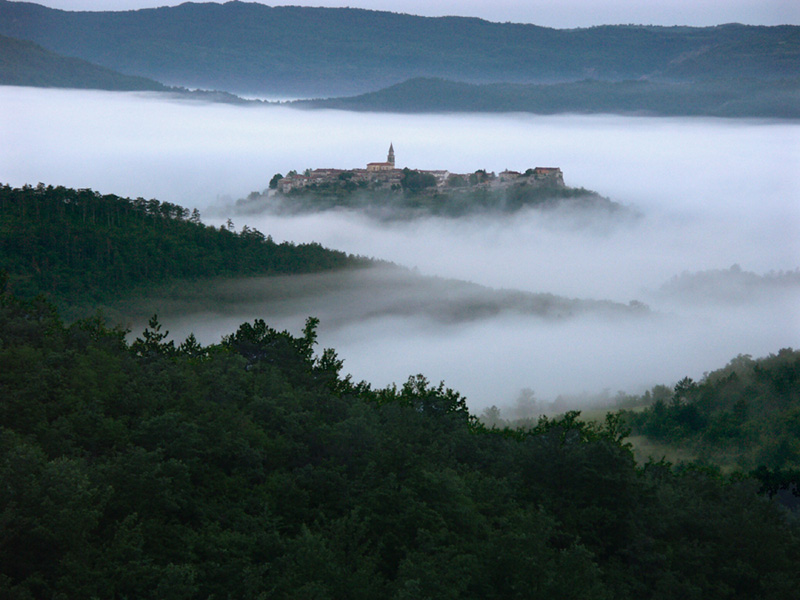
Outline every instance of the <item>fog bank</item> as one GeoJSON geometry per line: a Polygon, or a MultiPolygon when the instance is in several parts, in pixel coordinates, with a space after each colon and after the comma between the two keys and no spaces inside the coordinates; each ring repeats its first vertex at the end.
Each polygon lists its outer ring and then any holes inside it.
{"type": "Polygon", "coordinates": [[[478,411],[493,404],[510,404],[522,388],[532,388],[540,400],[551,401],[561,394],[641,392],[657,383],[672,384],[687,375],[697,379],[743,352],[759,357],[796,342],[797,321],[787,321],[800,302],[800,285],[794,283],[777,292],[761,289],[756,297],[731,304],[726,302],[677,303],[660,313],[635,307],[499,291],[437,278],[424,278],[404,270],[379,268],[353,272],[217,282],[214,286],[182,287],[132,310],[141,316],[130,324],[136,334],[144,328],[150,311],[156,310],[177,343],[193,332],[202,343],[214,343],[246,321],[264,317],[271,326],[299,334],[308,315],[320,317],[319,336],[321,347],[335,347],[347,373],[382,387],[420,372],[433,381],[442,380],[466,395],[471,409],[478,411]]]}
{"type": "Polygon", "coordinates": [[[320,345],[334,347],[354,377],[382,385],[420,373],[462,391],[474,407],[511,402],[521,387],[531,387],[543,400],[560,393],[638,388],[702,375],[741,353],[758,356],[800,344],[800,300],[796,285],[759,285],[714,275],[731,271],[732,265],[759,278],[800,268],[800,123],[773,121],[603,116],[463,115],[399,115],[296,110],[278,106],[228,106],[139,94],[0,87],[0,182],[16,185],[41,182],[199,207],[206,222],[219,225],[230,217],[238,229],[247,223],[278,240],[316,241],[333,248],[393,261],[426,275],[462,280],[491,288],[628,304],[632,299],[650,305],[653,316],[612,318],[594,311],[554,320],[517,310],[486,311],[471,319],[432,319],[430,306],[452,306],[452,299],[434,285],[413,286],[413,302],[390,286],[383,288],[400,310],[371,310],[379,288],[353,285],[351,294],[325,286],[283,302],[273,296],[210,311],[207,306],[183,306],[165,326],[179,336],[191,329],[212,343],[246,319],[259,318],[298,334],[309,313],[321,318],[320,345]],[[591,189],[642,212],[640,220],[589,222],[531,211],[500,218],[426,219],[386,224],[347,212],[287,217],[233,214],[233,200],[266,188],[273,173],[317,167],[353,168],[384,158],[390,141],[394,143],[399,167],[448,169],[452,172],[519,170],[537,166],[561,166],[567,185],[591,189]]]}

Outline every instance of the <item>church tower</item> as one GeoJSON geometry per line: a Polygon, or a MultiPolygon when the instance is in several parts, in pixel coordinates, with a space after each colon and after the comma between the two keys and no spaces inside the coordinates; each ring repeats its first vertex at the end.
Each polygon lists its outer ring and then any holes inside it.
{"type": "Polygon", "coordinates": [[[391,144],[390,142],[390,147],[388,152],[387,161],[391,166],[393,169],[395,166],[395,155],[392,142],[391,144]]]}

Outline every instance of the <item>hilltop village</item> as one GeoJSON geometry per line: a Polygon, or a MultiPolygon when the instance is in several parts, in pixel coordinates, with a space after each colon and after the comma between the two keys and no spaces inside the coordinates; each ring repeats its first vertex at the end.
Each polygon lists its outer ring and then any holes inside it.
{"type": "Polygon", "coordinates": [[[522,172],[506,170],[498,174],[481,170],[470,173],[453,173],[446,170],[421,170],[397,167],[394,147],[391,143],[385,161],[367,163],[365,168],[343,169],[327,168],[309,169],[301,173],[291,171],[285,176],[276,173],[271,179],[267,190],[252,193],[236,201],[235,210],[244,213],[269,212],[287,214],[342,209],[357,210],[366,215],[384,220],[416,218],[426,216],[460,217],[472,214],[510,214],[523,209],[549,210],[563,208],[575,214],[577,210],[601,219],[601,214],[620,216],[626,212],[622,206],[590,190],[565,186],[561,169],[557,167],[534,167],[522,172]]]}
{"type": "Polygon", "coordinates": [[[390,144],[386,161],[367,163],[366,168],[344,169],[326,168],[307,170],[303,173],[291,172],[284,177],[276,175],[270,183],[271,193],[288,194],[292,192],[309,191],[322,188],[341,187],[356,189],[370,189],[405,190],[434,193],[444,191],[452,192],[461,189],[473,189],[478,188],[501,189],[515,185],[528,185],[536,187],[561,188],[565,187],[561,169],[556,167],[535,167],[523,172],[505,170],[498,175],[481,170],[466,174],[452,173],[446,170],[422,170],[400,169],[396,167],[393,144],[390,144]]]}

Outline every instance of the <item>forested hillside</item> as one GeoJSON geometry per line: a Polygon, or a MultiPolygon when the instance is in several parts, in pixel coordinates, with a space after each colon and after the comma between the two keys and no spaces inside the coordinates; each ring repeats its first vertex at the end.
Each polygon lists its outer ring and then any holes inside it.
{"type": "Polygon", "coordinates": [[[88,191],[40,185],[15,188],[0,185],[0,269],[8,272],[10,289],[23,297],[45,292],[62,306],[111,299],[135,287],[173,280],[229,276],[308,273],[362,265],[367,261],[314,244],[277,243],[257,230],[244,227],[237,233],[230,227],[215,228],[201,224],[199,213],[170,203],[138,198],[134,200],[88,191]]]}
{"type": "Polygon", "coordinates": [[[15,39],[0,35],[0,85],[77,88],[128,91],[132,90],[167,91],[169,88],[157,82],[141,77],[124,75],[107,68],[97,66],[80,59],[64,57],[51,52],[32,42],[15,39]]]}
{"type": "Polygon", "coordinates": [[[723,368],[708,374],[699,383],[687,378],[680,381],[670,396],[654,398],[652,394],[639,400],[652,404],[642,412],[626,411],[623,416],[634,432],[670,446],[681,447],[710,462],[731,465],[747,470],[762,466],[772,469],[793,470],[800,476],[800,351],[787,348],[767,357],[755,360],[749,356],[739,356],[723,368]]]}
{"type": "Polygon", "coordinates": [[[297,101],[296,106],[366,111],[409,112],[528,112],[540,114],[551,114],[564,112],[641,114],[675,116],[764,117],[800,118],[800,80],[795,77],[776,80],[764,80],[740,78],[707,80],[698,82],[633,80],[621,81],[601,81],[596,79],[548,84],[521,84],[505,83],[471,84],[431,78],[417,78],[378,91],[350,97],[297,101]]]}
{"type": "Polygon", "coordinates": [[[462,396],[417,376],[398,388],[372,389],[339,376],[340,362],[333,351],[314,354],[315,322],[311,319],[300,337],[272,330],[261,321],[244,324],[219,344],[203,348],[190,337],[176,348],[155,319],[133,344],[95,319],[64,326],[50,306],[40,300],[24,301],[0,292],[0,515],[0,596],[7,598],[499,598],[588,598],[624,600],[690,598],[793,599],[800,584],[800,533],[798,523],[758,492],[759,483],[745,478],[724,479],[714,470],[652,463],[638,469],[616,418],[599,427],[580,422],[573,413],[516,432],[484,429],[469,415],[462,396]]]}
{"type": "Polygon", "coordinates": [[[0,34],[32,41],[58,54],[80,58],[127,74],[145,76],[169,85],[240,92],[314,97],[361,93],[375,90],[416,77],[444,77],[462,82],[492,82],[543,83],[586,79],[615,80],[652,79],[690,81],[745,78],[766,79],[796,77],[800,69],[800,28],[794,26],[758,27],[733,24],[702,28],[686,27],[610,26],[565,30],[460,17],[430,18],[394,13],[343,8],[271,7],[252,2],[186,3],[173,7],[118,12],[78,12],[54,10],[30,3],[0,0],[0,34]]]}

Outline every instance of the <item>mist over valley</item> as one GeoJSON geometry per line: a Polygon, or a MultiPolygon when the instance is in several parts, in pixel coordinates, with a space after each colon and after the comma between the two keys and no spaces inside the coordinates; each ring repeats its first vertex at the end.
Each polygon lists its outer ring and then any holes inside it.
{"type": "MultiPolygon", "coordinates": [[[[660,383],[670,384],[687,375],[697,378],[741,353],[759,356],[798,344],[800,292],[792,275],[780,286],[758,283],[738,288],[735,303],[688,282],[696,273],[731,271],[732,264],[766,282],[771,272],[794,272],[800,261],[800,222],[798,125],[784,121],[599,116],[465,115],[405,115],[296,110],[284,107],[224,105],[167,98],[147,93],[115,93],[0,87],[0,127],[7,142],[0,151],[1,180],[16,186],[41,182],[172,202],[200,210],[206,223],[256,228],[277,241],[318,242],[327,247],[390,261],[415,272],[379,270],[338,278],[331,275],[233,282],[196,292],[195,298],[155,300],[151,306],[178,341],[193,331],[203,343],[216,342],[246,319],[263,318],[272,326],[298,332],[308,315],[320,317],[320,346],[335,348],[352,377],[383,385],[420,372],[465,394],[472,409],[511,402],[522,388],[532,388],[539,398],[621,389],[632,392],[660,383]],[[590,189],[640,213],[639,219],[589,218],[578,213],[528,210],[510,215],[428,218],[384,223],[347,209],[304,215],[236,214],[235,201],[254,191],[263,192],[273,174],[318,167],[353,168],[384,158],[390,140],[395,145],[398,166],[465,172],[559,166],[568,185],[590,189]],[[543,293],[558,298],[563,310],[551,312],[531,308],[543,293]],[[681,293],[666,293],[677,276],[681,293]]],[[[130,321],[136,335],[147,322],[130,321]]]]}
{"type": "MultiPolygon", "coordinates": [[[[634,8],[582,1],[580,18],[559,4],[567,29],[463,17],[424,17],[378,10],[263,5],[262,1],[191,2],[143,10],[144,0],[98,0],[82,11],[0,0],[0,598],[388,598],[796,598],[800,580],[800,27],[789,13],[753,3],[750,24],[734,23],[737,7],[684,5],[682,0],[634,8]],[[599,15],[662,24],[576,26],[599,15]]],[[[546,18],[547,9],[516,4],[514,19],[546,18]]],[[[499,19],[504,7],[483,1],[482,14],[499,19]]],[[[453,12],[474,14],[463,1],[453,12]]]]}

